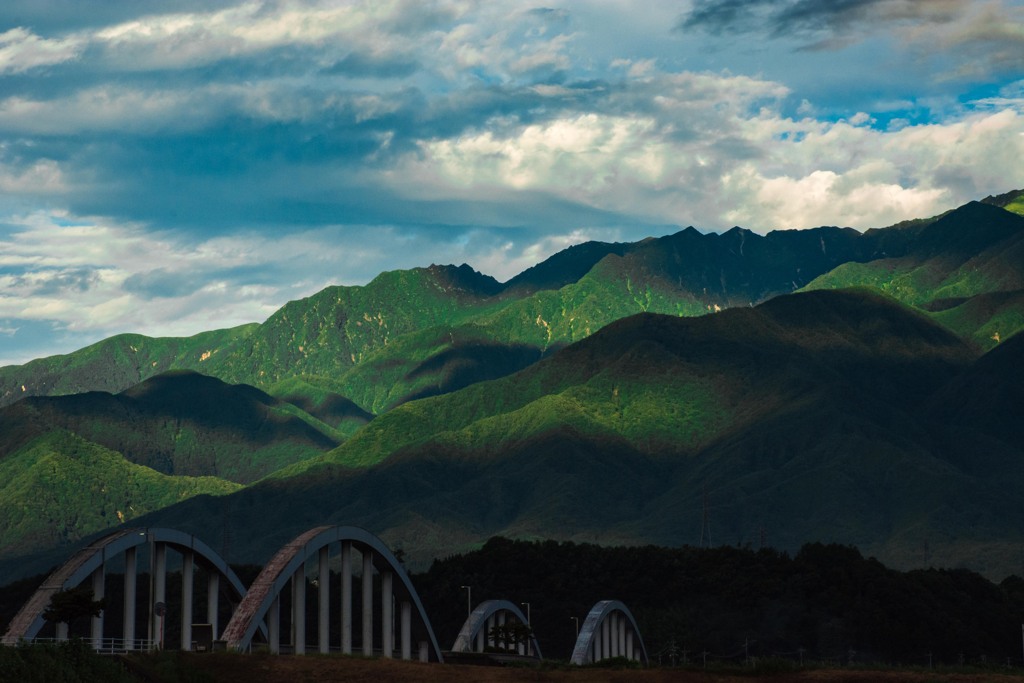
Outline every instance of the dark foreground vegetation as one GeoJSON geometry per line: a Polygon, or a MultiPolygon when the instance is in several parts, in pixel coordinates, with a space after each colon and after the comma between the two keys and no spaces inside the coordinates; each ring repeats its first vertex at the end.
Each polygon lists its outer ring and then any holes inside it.
{"type": "Polygon", "coordinates": [[[0,646],[0,683],[131,683],[137,679],[128,674],[120,662],[112,658],[98,655],[82,640],[76,639],[57,644],[43,644],[8,647],[0,646]]]}
{"type": "Polygon", "coordinates": [[[695,665],[655,666],[643,669],[616,663],[577,668],[562,661],[502,667],[474,665],[434,664],[335,655],[277,656],[265,654],[196,654],[170,651],[114,657],[93,654],[80,640],[60,646],[35,645],[0,649],[0,683],[275,683],[345,681],[349,683],[452,683],[468,681],[479,683],[511,683],[527,680],[543,683],[736,683],[760,679],[778,683],[1010,683],[1021,679],[1021,671],[991,665],[984,667],[889,667],[850,665],[825,667],[812,662],[803,666],[783,660],[761,660],[744,665],[695,665]]]}

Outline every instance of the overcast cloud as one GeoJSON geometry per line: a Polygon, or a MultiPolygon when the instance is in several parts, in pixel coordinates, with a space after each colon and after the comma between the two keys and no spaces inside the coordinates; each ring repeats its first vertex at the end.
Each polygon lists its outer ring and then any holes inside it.
{"type": "Polygon", "coordinates": [[[1024,186],[1024,0],[700,0],[672,3],[583,0],[548,6],[464,0],[346,2],[227,0],[217,1],[11,0],[0,5],[0,365],[73,349],[121,331],[176,336],[264,319],[283,303],[333,284],[364,284],[382,270],[461,262],[504,280],[560,249],[587,239],[635,240],[691,225],[713,232],[738,224],[760,232],[834,224],[864,229],[940,212],[970,200],[1024,186]]]}

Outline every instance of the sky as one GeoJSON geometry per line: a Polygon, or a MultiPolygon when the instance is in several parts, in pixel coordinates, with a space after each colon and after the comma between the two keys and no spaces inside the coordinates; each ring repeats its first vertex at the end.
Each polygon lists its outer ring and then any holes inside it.
{"type": "Polygon", "coordinates": [[[502,281],[567,246],[587,240],[634,241],[691,226],[713,233],[738,225],[759,232],[836,225],[865,229],[925,216],[1024,186],[1024,0],[579,0],[557,4],[461,0],[4,0],[0,5],[0,366],[77,349],[120,332],[176,337],[265,319],[283,304],[331,285],[363,285],[382,271],[444,263],[467,264],[502,281]]]}

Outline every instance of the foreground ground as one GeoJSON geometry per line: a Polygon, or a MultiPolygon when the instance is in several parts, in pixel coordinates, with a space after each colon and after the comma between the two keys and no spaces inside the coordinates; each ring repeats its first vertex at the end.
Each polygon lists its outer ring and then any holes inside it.
{"type": "Polygon", "coordinates": [[[650,669],[646,670],[549,668],[509,668],[463,665],[442,665],[331,656],[290,657],[259,655],[213,654],[183,657],[177,663],[194,676],[222,683],[315,683],[341,681],[356,683],[439,683],[460,682],[501,683],[521,681],[535,681],[545,683],[727,683],[762,679],[777,683],[865,683],[879,681],[883,683],[969,683],[1022,681],[1021,676],[995,672],[949,673],[935,671],[851,670],[823,669],[764,674],[711,672],[676,669],[650,669]]]}

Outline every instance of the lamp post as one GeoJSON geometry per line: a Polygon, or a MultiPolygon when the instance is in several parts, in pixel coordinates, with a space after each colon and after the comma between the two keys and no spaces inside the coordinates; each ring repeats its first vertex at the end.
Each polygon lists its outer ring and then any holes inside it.
{"type": "Polygon", "coordinates": [[[471,615],[472,610],[471,595],[471,586],[464,585],[460,588],[467,590],[467,620],[471,615]]]}
{"type": "Polygon", "coordinates": [[[576,636],[578,640],[579,634],[579,618],[575,616],[572,616],[569,618],[575,622],[575,626],[576,636]]]}

